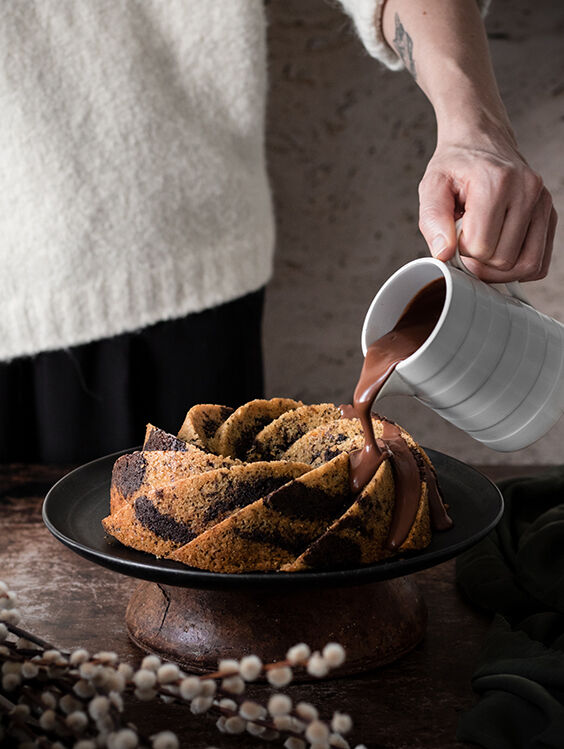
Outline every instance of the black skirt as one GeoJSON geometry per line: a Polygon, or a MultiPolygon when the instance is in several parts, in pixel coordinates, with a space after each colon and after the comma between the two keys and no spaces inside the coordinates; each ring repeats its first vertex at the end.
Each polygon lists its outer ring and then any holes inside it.
{"type": "Polygon", "coordinates": [[[147,422],[173,433],[177,433],[188,409],[196,403],[214,403],[235,406],[263,395],[263,375],[261,334],[264,293],[262,289],[237,300],[178,320],[162,322],[133,333],[125,334],[75,347],[21,358],[0,365],[0,462],[80,463],[142,443],[147,422]]]}

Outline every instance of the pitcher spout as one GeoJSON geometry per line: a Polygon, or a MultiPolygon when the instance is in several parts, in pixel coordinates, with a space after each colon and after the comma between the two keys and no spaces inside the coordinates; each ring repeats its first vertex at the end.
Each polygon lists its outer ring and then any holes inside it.
{"type": "Polygon", "coordinates": [[[397,371],[394,371],[388,378],[379,391],[375,401],[380,401],[383,397],[400,395],[415,396],[416,394],[412,387],[405,381],[397,371]]]}

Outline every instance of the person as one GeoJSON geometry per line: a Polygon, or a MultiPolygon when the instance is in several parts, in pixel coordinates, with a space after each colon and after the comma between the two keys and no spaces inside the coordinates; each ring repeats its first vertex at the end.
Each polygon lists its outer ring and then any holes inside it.
{"type": "MultiPolygon", "coordinates": [[[[458,211],[463,212],[460,250],[469,269],[485,281],[500,283],[535,280],[545,277],[550,263],[557,218],[551,196],[541,177],[530,168],[520,152],[495,81],[484,27],[475,2],[465,0],[455,3],[438,0],[387,0],[383,7],[382,24],[384,38],[413,76],[433,106],[437,122],[437,146],[420,185],[420,229],[434,256],[447,261],[454,255],[456,244],[454,220],[458,211]]],[[[389,64],[400,67],[398,62],[391,59],[389,64]]]]}
{"type": "MultiPolygon", "coordinates": [[[[2,56],[0,66],[0,226],[1,244],[0,305],[2,332],[0,339],[0,461],[80,462],[139,443],[147,420],[173,432],[192,402],[216,402],[235,405],[262,393],[261,322],[264,289],[272,273],[274,226],[264,151],[264,117],[266,94],[265,11],[259,0],[169,0],[73,2],[37,0],[5,7],[0,25],[2,56]]],[[[420,228],[434,256],[449,259],[456,245],[454,218],[463,212],[460,246],[470,269],[488,281],[540,279],[548,270],[556,219],[549,192],[520,154],[495,83],[484,30],[477,0],[341,0],[369,53],[394,70],[407,67],[434,107],[438,128],[437,147],[420,185],[420,228]]]]}

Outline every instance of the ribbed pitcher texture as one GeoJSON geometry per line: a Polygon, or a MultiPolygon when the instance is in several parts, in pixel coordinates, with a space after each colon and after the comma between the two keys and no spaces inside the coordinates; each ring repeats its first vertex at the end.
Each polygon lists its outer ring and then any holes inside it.
{"type": "Polygon", "coordinates": [[[468,273],[432,258],[423,258],[411,262],[401,268],[383,285],[370,306],[362,330],[362,345],[364,354],[370,344],[392,329],[411,299],[426,285],[438,278],[445,277],[446,290],[443,310],[432,333],[417,351],[399,364],[380,392],[378,400],[387,394],[407,394],[415,397],[447,420],[480,442],[498,451],[513,451],[528,446],[545,434],[558,420],[564,411],[564,325],[537,311],[530,305],[481,281],[468,273]]]}

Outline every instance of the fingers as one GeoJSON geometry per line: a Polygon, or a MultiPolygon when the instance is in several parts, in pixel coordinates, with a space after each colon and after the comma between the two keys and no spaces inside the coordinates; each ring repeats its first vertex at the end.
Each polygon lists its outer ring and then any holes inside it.
{"type": "Polygon", "coordinates": [[[420,206],[419,227],[433,256],[445,261],[451,258],[454,254],[456,247],[455,215],[456,201],[456,195],[451,183],[444,175],[424,176],[419,187],[420,206]]]}
{"type": "Polygon", "coordinates": [[[535,272],[541,269],[543,250],[545,246],[551,200],[550,195],[544,186],[541,177],[530,171],[522,177],[520,189],[516,197],[512,196],[506,213],[502,231],[488,264],[501,271],[515,271],[520,274],[528,272],[522,263],[526,254],[526,263],[536,264],[535,272]],[[537,227],[536,237],[537,243],[527,247],[527,238],[533,226],[537,227]],[[535,247],[539,256],[535,258],[535,247]]]}
{"type": "Polygon", "coordinates": [[[547,190],[546,195],[542,196],[538,203],[523,246],[523,251],[514,269],[519,272],[522,281],[537,280],[546,276],[552,254],[554,236],[557,222],[557,215],[547,190]],[[538,247],[545,247],[541,258],[538,257],[538,247]]]}
{"type": "MultiPolygon", "coordinates": [[[[470,182],[467,198],[465,202],[465,211],[462,221],[462,232],[459,238],[459,249],[462,255],[470,256],[481,263],[489,267],[505,270],[512,268],[518,254],[518,248],[515,252],[515,257],[511,258],[513,245],[504,243],[505,254],[501,254],[499,250],[502,233],[506,232],[507,209],[507,203],[504,199],[500,200],[499,196],[504,194],[499,184],[487,174],[484,174],[480,182],[470,182]]],[[[525,236],[526,226],[518,246],[520,247],[525,236]]]]}
{"type": "Polygon", "coordinates": [[[512,205],[508,208],[497,243],[493,248],[482,254],[475,251],[475,240],[467,226],[473,226],[467,221],[468,213],[463,218],[463,225],[459,243],[461,254],[465,255],[464,261],[470,270],[485,281],[501,283],[517,280],[526,281],[537,280],[546,276],[550,262],[557,219],[550,194],[543,186],[532,209],[518,205],[512,205]]]}
{"type": "Polygon", "coordinates": [[[483,265],[480,276],[487,280],[510,278],[499,273],[507,273],[523,281],[539,272],[543,261],[551,202],[549,193],[543,185],[541,178],[522,163],[520,169],[491,166],[485,173],[477,175],[469,185],[463,221],[463,233],[459,240],[460,253],[473,258],[483,265]]]}
{"type": "Polygon", "coordinates": [[[537,174],[533,172],[511,143],[502,143],[496,147],[480,148],[455,145],[438,146],[419,185],[420,209],[419,226],[433,256],[448,261],[457,249],[454,220],[458,210],[463,207],[462,230],[458,244],[465,263],[470,270],[485,281],[504,283],[517,280],[535,280],[545,276],[549,267],[557,218],[550,194],[537,174]]]}
{"type": "Polygon", "coordinates": [[[543,278],[546,277],[552,256],[555,232],[558,221],[558,216],[556,210],[552,206],[549,221],[549,225],[547,235],[547,240],[545,254],[540,271],[539,278],[543,278]]]}

